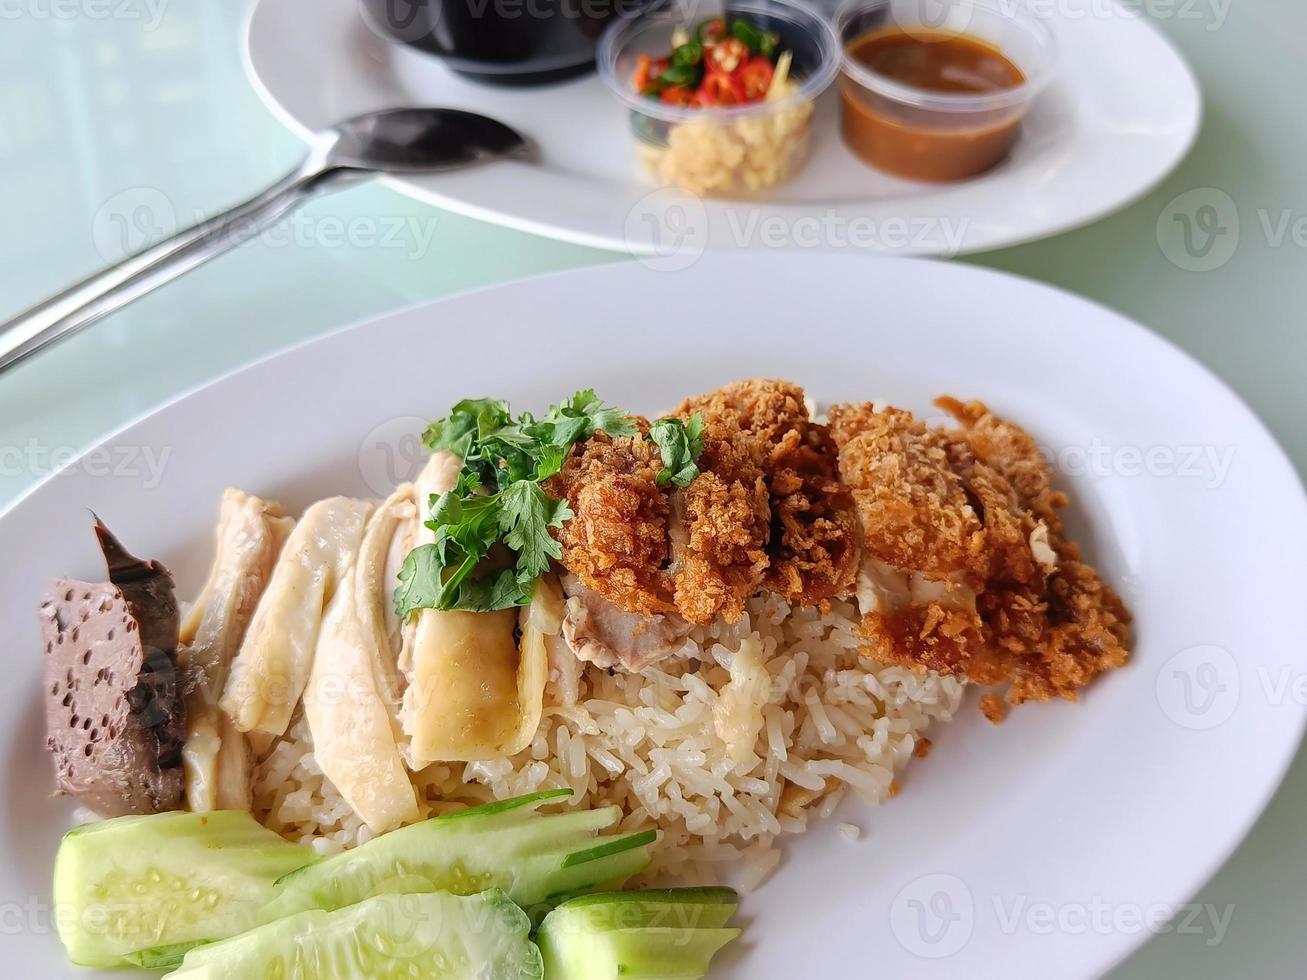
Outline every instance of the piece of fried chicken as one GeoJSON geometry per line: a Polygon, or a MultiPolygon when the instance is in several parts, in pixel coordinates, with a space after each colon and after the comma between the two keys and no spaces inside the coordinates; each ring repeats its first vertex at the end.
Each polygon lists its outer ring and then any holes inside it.
{"type": "Polygon", "coordinates": [[[548,488],[551,495],[568,499],[575,515],[559,532],[569,609],[565,632],[579,657],[598,664],[637,670],[679,649],[693,624],[739,621],[748,598],[767,587],[793,602],[820,605],[852,592],[860,555],[858,519],[851,498],[839,481],[837,454],[827,429],[811,421],[801,388],[784,382],[755,380],[740,382],[684,402],[672,416],[687,420],[696,414],[703,418],[703,449],[697,461],[700,474],[685,488],[657,485],[662,465],[659,450],[645,437],[649,424],[640,418],[640,435],[614,438],[602,433],[573,449],[548,488]]]}
{"type": "Polygon", "coordinates": [[[986,510],[986,527],[993,525],[997,560],[992,563],[986,601],[982,605],[994,661],[1011,681],[1005,698],[1012,704],[1060,697],[1074,701],[1079,691],[1102,672],[1123,666],[1127,662],[1130,615],[1121,599],[1082,558],[1078,545],[1066,538],[1059,511],[1068,499],[1052,487],[1052,470],[1032,437],[1012,421],[997,418],[979,400],[963,403],[945,396],[936,402],[963,426],[951,436],[960,456],[964,445],[980,466],[996,474],[1010,489],[1010,514],[1023,514],[1020,523],[1002,527],[1003,508],[995,508],[993,519],[986,510]]]}
{"type": "Polygon", "coordinates": [[[834,406],[830,412],[831,431],[839,452],[839,467],[862,521],[864,556],[858,578],[857,593],[866,631],[882,658],[950,674],[962,672],[983,644],[983,626],[976,607],[976,595],[984,583],[986,534],[966,486],[951,465],[948,439],[939,431],[931,430],[907,412],[865,404],[834,406]]]}
{"type": "Polygon", "coordinates": [[[601,431],[573,449],[558,475],[545,484],[550,496],[567,499],[575,515],[557,535],[563,548],[562,564],[583,583],[628,612],[652,615],[676,612],[665,571],[670,559],[669,526],[672,512],[667,494],[655,481],[663,465],[657,447],[646,439],[647,421],[640,419],[641,434],[627,437],[611,437],[601,431]]]}
{"type": "Polygon", "coordinates": [[[684,401],[673,414],[685,419],[697,414],[704,418],[706,433],[720,441],[727,441],[747,452],[765,476],[771,514],[771,529],[767,544],[768,564],[763,584],[795,604],[820,605],[852,590],[860,559],[859,532],[851,497],[839,480],[838,457],[828,429],[810,419],[803,388],[788,382],[764,379],[744,380],[684,401]]]}
{"type": "MultiPolygon", "coordinates": [[[[982,403],[943,398],[936,403],[961,423],[961,429],[931,429],[905,411],[868,404],[838,405],[830,413],[842,477],[852,491],[862,523],[865,554],[857,588],[869,655],[882,660],[966,677],[985,686],[1005,686],[1007,703],[1075,697],[1098,673],[1125,663],[1129,615],[1118,597],[1081,558],[1075,545],[1065,539],[1059,512],[1066,498],[1052,488],[1051,473],[1032,438],[1015,424],[993,416],[982,403]]],[[[1000,713],[990,698],[985,712],[993,718],[1000,713]]]]}
{"type": "Polygon", "coordinates": [[[739,621],[746,600],[760,588],[767,561],[765,547],[771,520],[762,472],[735,437],[706,432],[698,476],[684,489],[656,483],[663,464],[657,447],[643,436],[649,425],[640,419],[641,435],[613,438],[601,432],[573,450],[548,488],[551,495],[568,498],[575,515],[557,535],[563,547],[562,564],[581,584],[627,613],[649,616],[677,614],[689,623],[704,624],[720,616],[729,622],[739,621]]]}

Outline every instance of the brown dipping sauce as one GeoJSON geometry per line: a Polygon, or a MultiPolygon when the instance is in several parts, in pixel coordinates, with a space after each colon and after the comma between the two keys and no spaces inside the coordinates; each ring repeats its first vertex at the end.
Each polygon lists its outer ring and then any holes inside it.
{"type": "MultiPolygon", "coordinates": [[[[850,148],[866,162],[891,173],[917,180],[938,181],[956,180],[983,172],[1002,160],[1016,140],[1025,104],[987,109],[960,111],[914,106],[872,91],[846,75],[841,80],[843,107],[843,135],[850,148]]],[[[1023,73],[994,46],[970,36],[920,29],[889,28],[872,31],[849,42],[847,52],[852,60],[879,75],[912,88],[947,95],[982,95],[1014,88],[1026,81],[1023,73]]]]}

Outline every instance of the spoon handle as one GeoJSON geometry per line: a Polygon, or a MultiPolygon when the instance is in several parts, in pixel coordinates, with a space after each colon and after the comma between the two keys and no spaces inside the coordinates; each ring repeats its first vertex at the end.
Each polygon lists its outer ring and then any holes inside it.
{"type": "Polygon", "coordinates": [[[43,301],[0,326],[0,373],[54,342],[73,333],[215,257],[251,239],[276,222],[313,195],[361,175],[358,171],[327,169],[319,158],[310,157],[305,163],[256,196],[153,245],[43,301]]]}

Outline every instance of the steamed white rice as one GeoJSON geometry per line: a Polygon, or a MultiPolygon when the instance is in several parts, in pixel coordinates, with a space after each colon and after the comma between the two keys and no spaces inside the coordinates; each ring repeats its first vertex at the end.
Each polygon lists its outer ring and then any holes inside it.
{"type": "MultiPolygon", "coordinates": [[[[791,607],[776,595],[755,596],[740,622],[695,629],[684,658],[664,662],[637,675],[588,669],[570,698],[568,679],[555,670],[546,691],[544,716],[531,747],[514,757],[486,762],[435,764],[414,775],[424,813],[433,814],[549,788],[571,787],[573,806],[620,805],[624,814],[622,829],[660,829],[648,880],[672,877],[688,882],[732,879],[746,890],[758,886],[780,862],[779,837],[806,831],[810,819],[829,816],[848,791],[875,805],[896,792],[895,778],[932,722],[949,720],[964,694],[960,680],[878,665],[858,655],[857,612],[852,603],[836,602],[828,613],[791,607]]],[[[255,812],[272,829],[327,854],[366,842],[372,835],[316,767],[306,724],[301,719],[258,765],[255,782],[255,812]]]]}

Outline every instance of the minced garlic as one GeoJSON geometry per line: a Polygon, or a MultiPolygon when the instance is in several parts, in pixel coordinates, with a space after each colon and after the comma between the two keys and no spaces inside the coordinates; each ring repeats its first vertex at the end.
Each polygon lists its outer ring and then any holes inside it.
{"type": "MultiPolygon", "coordinates": [[[[675,185],[691,193],[708,195],[755,191],[777,184],[798,172],[806,158],[810,139],[810,125],[814,110],[813,103],[804,101],[768,114],[746,115],[726,124],[706,117],[670,126],[666,145],[639,143],[640,160],[648,173],[661,182],[675,185]]],[[[789,78],[791,55],[787,51],[780,56],[766,102],[779,102],[793,94],[799,86],[789,78]]]]}

